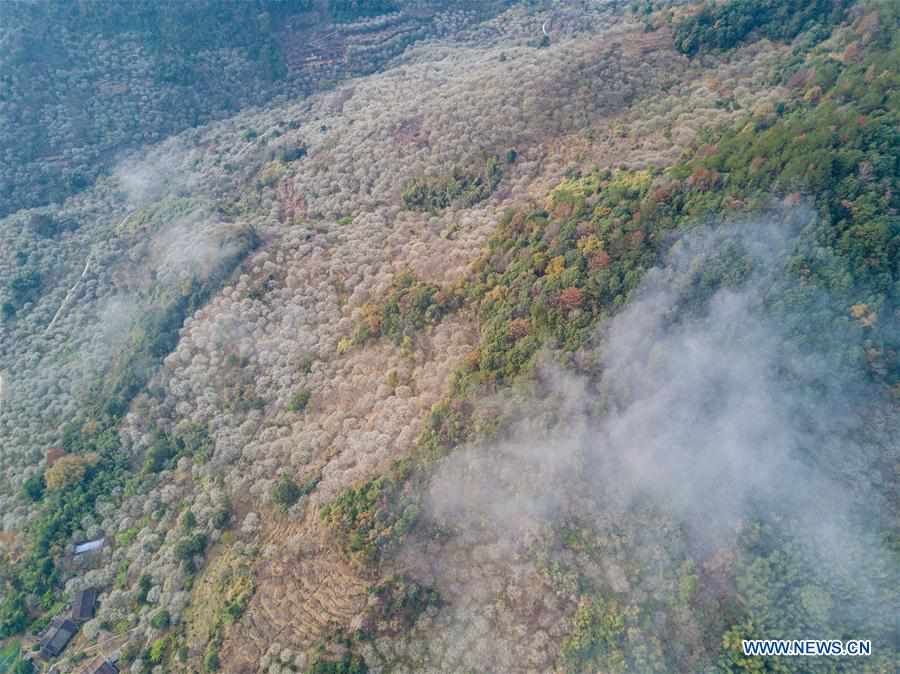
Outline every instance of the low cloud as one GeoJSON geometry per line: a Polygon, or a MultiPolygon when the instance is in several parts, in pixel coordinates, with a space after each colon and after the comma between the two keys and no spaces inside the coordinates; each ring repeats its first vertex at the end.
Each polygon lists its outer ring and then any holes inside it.
{"type": "Polygon", "coordinates": [[[170,193],[188,193],[197,185],[199,178],[193,167],[197,156],[182,147],[180,139],[172,138],[155,146],[144,154],[126,157],[119,162],[113,171],[113,175],[124,193],[131,208],[139,208],[159,199],[170,193]]]}
{"type": "MultiPolygon", "coordinates": [[[[893,568],[877,537],[847,526],[863,513],[879,513],[884,497],[877,488],[877,464],[886,449],[896,457],[896,423],[882,405],[883,394],[857,370],[835,366],[846,350],[859,347],[837,334],[829,347],[811,353],[807,332],[819,328],[802,313],[810,303],[827,306],[830,298],[815,292],[785,311],[783,297],[800,282],[784,271],[801,238],[798,232],[815,215],[805,211],[798,222],[785,224],[785,215],[714,228],[698,228],[675,242],[659,267],[651,271],[628,307],[602,328],[593,347],[597,370],[587,375],[544,364],[535,374],[531,400],[506,413],[513,421],[501,439],[460,449],[442,462],[433,476],[427,498],[427,519],[459,541],[499,540],[507,549],[523,552],[544,536],[572,522],[609,523],[643,509],[660,513],[681,529],[698,557],[735,547],[740,530],[757,518],[794,523],[791,531],[802,531],[806,559],[816,559],[824,577],[860,578],[858,550],[883,569],[893,568]]],[[[878,619],[880,609],[868,601],[879,591],[862,578],[857,615],[878,619]]]]}
{"type": "Polygon", "coordinates": [[[157,279],[165,285],[169,285],[187,277],[206,279],[227,259],[237,254],[247,244],[240,240],[239,230],[233,226],[219,221],[201,208],[168,225],[154,236],[150,244],[149,264],[156,274],[157,279]]]}
{"type": "MultiPolygon", "coordinates": [[[[855,422],[846,400],[824,392],[812,399],[808,392],[831,377],[830,359],[801,353],[780,324],[767,315],[766,300],[780,282],[791,244],[783,228],[755,222],[713,230],[701,229],[677,241],[661,266],[649,272],[635,299],[602,330],[597,349],[600,375],[590,377],[547,366],[537,376],[541,408],[526,411],[501,442],[462,450],[449,458],[435,477],[430,493],[431,511],[439,520],[465,521],[468,512],[482,521],[486,515],[497,520],[500,530],[514,532],[525,519],[549,520],[578,510],[582,492],[565,490],[565,484],[586,486],[586,496],[599,507],[627,508],[636,501],[649,498],[659,507],[687,522],[698,534],[715,538],[744,521],[753,502],[791,503],[793,507],[828,485],[828,478],[803,459],[811,451],[830,444],[829,435],[850,430],[855,422]],[[719,268],[726,283],[706,292],[704,273],[719,268]]],[[[846,386],[832,386],[833,391],[846,393],[846,386]]]]}

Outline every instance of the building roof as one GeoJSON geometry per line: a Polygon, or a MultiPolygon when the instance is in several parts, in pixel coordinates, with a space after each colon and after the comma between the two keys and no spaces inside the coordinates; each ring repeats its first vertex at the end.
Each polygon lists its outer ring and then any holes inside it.
{"type": "Polygon", "coordinates": [[[88,588],[75,594],[72,604],[72,618],[77,621],[84,621],[89,620],[94,617],[95,608],[98,592],[95,588],[88,588]]]}
{"type": "Polygon", "coordinates": [[[119,674],[119,669],[108,661],[103,656],[99,656],[93,660],[87,668],[83,670],[83,674],[119,674]]]}
{"type": "Polygon", "coordinates": [[[75,544],[74,549],[74,554],[77,555],[92,551],[99,550],[104,545],[105,538],[102,537],[94,540],[75,544]]]}
{"type": "Polygon", "coordinates": [[[40,654],[46,659],[52,658],[58,656],[66,647],[78,629],[77,625],[70,620],[67,619],[63,620],[56,620],[52,622],[40,643],[40,654]]]}

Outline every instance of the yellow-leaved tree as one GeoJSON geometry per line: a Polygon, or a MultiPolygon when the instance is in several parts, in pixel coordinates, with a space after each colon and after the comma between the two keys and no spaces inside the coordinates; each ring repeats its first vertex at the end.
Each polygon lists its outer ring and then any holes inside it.
{"type": "Polygon", "coordinates": [[[49,490],[58,490],[79,483],[84,477],[88,468],[94,465],[98,459],[96,453],[88,453],[84,454],[71,454],[61,457],[45,471],[45,482],[49,490]]]}

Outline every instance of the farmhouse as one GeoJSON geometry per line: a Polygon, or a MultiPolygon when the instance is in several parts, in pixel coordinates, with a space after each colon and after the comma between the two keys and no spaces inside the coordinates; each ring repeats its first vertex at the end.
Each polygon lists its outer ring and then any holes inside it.
{"type": "Polygon", "coordinates": [[[94,617],[96,602],[98,595],[97,589],[93,588],[88,588],[75,594],[72,604],[72,620],[79,623],[89,620],[94,617]]]}
{"type": "Polygon", "coordinates": [[[103,657],[98,655],[82,672],[82,674],[119,674],[119,669],[103,657]]]}
{"type": "Polygon", "coordinates": [[[40,641],[40,654],[43,659],[48,660],[59,656],[64,650],[79,628],[75,623],[68,619],[63,619],[57,618],[52,621],[40,641]]]}

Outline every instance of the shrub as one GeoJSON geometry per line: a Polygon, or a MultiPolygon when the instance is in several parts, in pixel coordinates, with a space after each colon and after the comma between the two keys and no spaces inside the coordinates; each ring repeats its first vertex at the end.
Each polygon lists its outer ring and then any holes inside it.
{"type": "Polygon", "coordinates": [[[432,177],[421,177],[413,179],[403,189],[403,202],[407,209],[414,210],[436,212],[455,204],[464,207],[470,207],[488,198],[494,191],[502,179],[503,171],[499,158],[495,154],[484,158],[484,166],[477,168],[463,169],[456,167],[447,175],[432,177]]]}
{"type": "Polygon", "coordinates": [[[211,641],[208,645],[204,655],[203,663],[204,671],[207,672],[216,672],[220,670],[219,648],[217,644],[211,641]]]}
{"type": "Polygon", "coordinates": [[[282,475],[273,489],[272,494],[272,501],[284,511],[286,511],[303,497],[311,493],[315,488],[320,480],[320,477],[314,477],[301,485],[286,475],[282,475]]]}
{"type": "Polygon", "coordinates": [[[11,674],[33,674],[34,670],[34,666],[31,660],[17,659],[11,670],[11,674]]]}
{"type": "Polygon", "coordinates": [[[181,524],[182,528],[188,531],[192,530],[197,524],[197,520],[195,514],[190,510],[186,510],[181,519],[181,524]]]}
{"type": "Polygon", "coordinates": [[[170,624],[171,618],[169,613],[166,609],[162,609],[153,614],[150,620],[151,626],[156,629],[166,629],[170,624]]]}
{"type": "Polygon", "coordinates": [[[72,220],[61,220],[49,214],[34,214],[30,217],[29,224],[35,234],[43,238],[52,238],[63,232],[78,229],[78,223],[72,220]]]}
{"type": "Polygon", "coordinates": [[[156,665],[160,664],[164,658],[169,644],[169,640],[167,637],[163,637],[152,642],[147,652],[146,656],[150,663],[156,665]]]}
{"type": "Polygon", "coordinates": [[[24,597],[21,593],[15,592],[8,592],[0,605],[0,639],[4,639],[9,637],[22,631],[28,623],[28,615],[24,597]]]}
{"type": "Polygon", "coordinates": [[[229,507],[222,507],[213,514],[210,520],[213,527],[217,529],[224,529],[230,523],[231,517],[231,513],[229,507]]]}
{"type": "Polygon", "coordinates": [[[225,624],[232,624],[241,618],[256,589],[252,578],[247,569],[243,569],[231,577],[223,589],[225,596],[225,604],[223,612],[223,620],[225,624]]]}
{"type": "MultiPolygon", "coordinates": [[[[35,301],[39,298],[44,282],[42,274],[36,270],[19,272],[9,283],[8,290],[13,300],[9,303],[13,310],[12,314],[26,303],[35,301]]],[[[6,309],[3,314],[7,314],[6,309]]]]}
{"type": "Polygon", "coordinates": [[[584,297],[582,290],[576,287],[575,287],[565,289],[560,293],[559,300],[561,306],[565,309],[571,309],[579,307],[582,304],[584,297]]]}
{"type": "Polygon", "coordinates": [[[442,602],[439,593],[433,589],[421,585],[412,579],[402,576],[393,576],[369,591],[374,601],[369,602],[367,619],[372,619],[383,625],[388,624],[399,628],[404,631],[412,628],[419,616],[430,606],[440,606],[442,602]]]}
{"type": "Polygon", "coordinates": [[[641,618],[641,611],[635,606],[624,607],[616,600],[599,596],[589,597],[583,596],[580,601],[572,622],[570,635],[563,641],[561,656],[566,672],[633,671],[649,674],[662,674],[667,671],[660,640],[650,631],[645,631],[641,618]]]}
{"type": "Polygon", "coordinates": [[[320,658],[315,661],[307,671],[307,674],[367,674],[369,670],[364,659],[360,656],[346,652],[340,660],[328,660],[320,658]]]}
{"type": "Polygon", "coordinates": [[[272,494],[272,501],[284,511],[286,511],[300,499],[301,495],[301,488],[293,479],[283,474],[273,489],[272,494]]]}
{"type": "Polygon", "coordinates": [[[169,441],[167,437],[162,434],[157,434],[156,441],[146,450],[143,468],[144,472],[149,473],[153,473],[158,472],[163,469],[168,461],[175,456],[176,450],[169,441]]]}
{"type": "Polygon", "coordinates": [[[282,162],[289,163],[300,159],[306,156],[307,151],[305,146],[296,146],[282,150],[279,154],[279,158],[282,162]]]}
{"type": "Polygon", "coordinates": [[[144,573],[139,579],[137,600],[139,604],[146,604],[149,592],[152,587],[152,577],[144,573]]]}
{"type": "Polygon", "coordinates": [[[350,22],[363,18],[377,16],[397,11],[397,4],[392,0],[332,0],[328,4],[332,18],[337,22],[350,22]]]}
{"type": "Polygon", "coordinates": [[[302,389],[302,390],[295,392],[290,399],[288,406],[289,411],[297,413],[304,411],[309,403],[311,396],[311,392],[306,389],[302,389]]]}
{"type": "Polygon", "coordinates": [[[35,473],[28,478],[23,485],[23,490],[26,496],[33,502],[37,502],[43,497],[46,486],[44,475],[40,473],[35,473]]]}
{"type": "Polygon", "coordinates": [[[174,551],[176,558],[180,560],[188,570],[193,570],[193,557],[205,551],[208,540],[206,535],[202,533],[198,533],[191,536],[182,537],[176,545],[174,551]]]}

